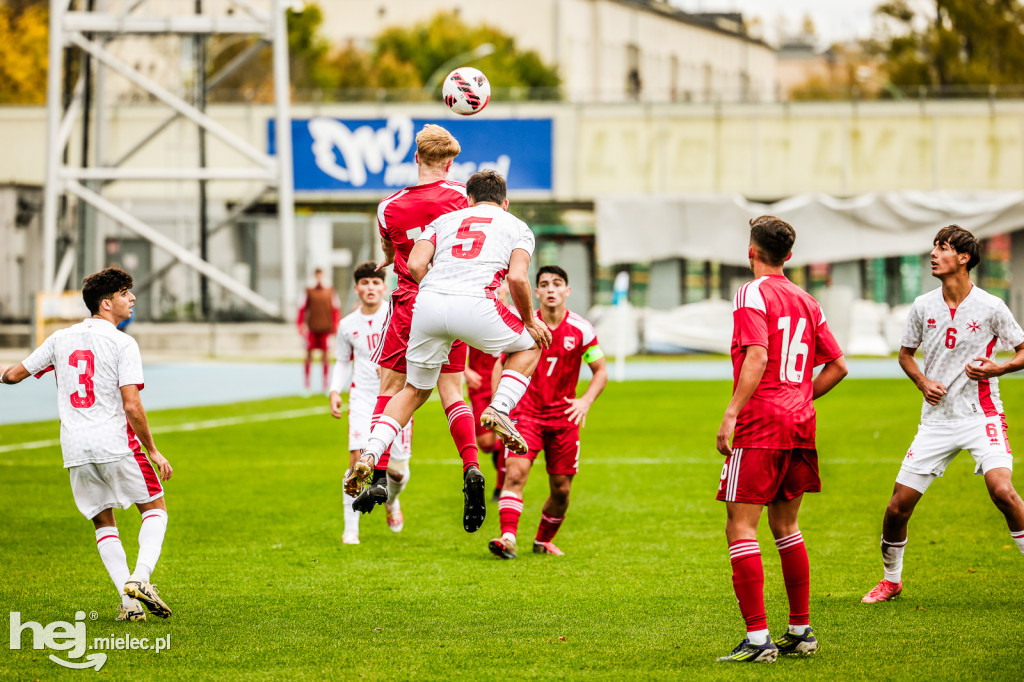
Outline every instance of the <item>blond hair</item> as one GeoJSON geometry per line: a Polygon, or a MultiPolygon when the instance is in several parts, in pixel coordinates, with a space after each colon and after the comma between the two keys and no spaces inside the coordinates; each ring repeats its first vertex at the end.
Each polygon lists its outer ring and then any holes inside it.
{"type": "Polygon", "coordinates": [[[430,168],[443,168],[448,161],[453,159],[462,151],[458,142],[448,130],[436,124],[427,124],[416,136],[417,150],[420,164],[430,168]]]}

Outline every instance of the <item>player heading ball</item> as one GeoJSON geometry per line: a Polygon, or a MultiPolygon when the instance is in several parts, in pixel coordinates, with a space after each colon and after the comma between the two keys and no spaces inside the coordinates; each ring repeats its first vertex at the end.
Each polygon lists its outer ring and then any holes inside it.
{"type": "MultiPolygon", "coordinates": [[[[354,467],[353,479],[362,487],[379,458],[419,406],[429,398],[453,344],[458,338],[487,353],[507,353],[508,360],[490,406],[484,412],[480,422],[497,433],[511,449],[522,453],[529,449],[508,414],[526,391],[542,350],[551,344],[551,332],[533,314],[528,270],[536,239],[526,223],[507,213],[506,182],[496,171],[486,170],[473,174],[466,185],[469,207],[443,215],[425,227],[408,258],[409,273],[419,286],[411,323],[406,361],[408,366],[407,385],[390,401],[370,437],[369,445],[354,467]],[[495,290],[506,277],[519,318],[496,299],[495,290]]],[[[473,533],[482,525],[485,515],[483,474],[479,471],[475,448],[463,457],[464,481],[464,529],[473,533]]]]}

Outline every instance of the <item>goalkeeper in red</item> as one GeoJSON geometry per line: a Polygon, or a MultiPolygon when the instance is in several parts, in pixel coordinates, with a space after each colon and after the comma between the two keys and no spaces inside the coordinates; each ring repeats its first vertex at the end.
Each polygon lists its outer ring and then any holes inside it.
{"type": "Polygon", "coordinates": [[[815,442],[815,413],[813,400],[823,396],[847,375],[846,362],[817,302],[785,277],[782,266],[790,259],[796,235],[791,225],[775,217],[763,216],[752,220],[748,256],[755,279],[739,288],[734,299],[734,328],[731,349],[734,371],[734,390],[717,435],[717,449],[726,456],[717,499],[726,502],[728,539],[734,587],[748,635],[730,654],[717,659],[721,662],[772,662],[781,654],[813,654],[819,646],[809,623],[809,564],[797,517],[803,494],[821,491],[815,442]],[[788,631],[773,643],[768,631],[763,591],[764,573],[757,537],[758,523],[764,506],[780,557],[790,610],[788,631]],[[816,377],[812,369],[825,365],[816,377]]]}
{"type": "MultiPolygon", "coordinates": [[[[542,509],[540,524],[533,545],[533,553],[557,555],[564,554],[552,542],[563,522],[568,508],[572,479],[578,471],[580,454],[580,429],[585,423],[588,411],[608,383],[606,363],[593,327],[586,319],[567,309],[566,300],[570,292],[567,273],[559,266],[545,265],[538,270],[535,293],[540,303],[536,316],[552,333],[551,345],[543,350],[528,389],[512,414],[517,420],[517,428],[528,445],[528,451],[520,455],[510,450],[505,451],[506,474],[498,505],[501,536],[489,542],[490,553],[507,560],[517,556],[516,538],[519,520],[523,510],[523,492],[532,465],[542,449],[545,454],[550,493],[542,509]],[[577,398],[576,392],[582,362],[587,362],[594,373],[585,394],[577,398]]],[[[496,363],[494,375],[501,376],[501,363],[496,363]]]]}

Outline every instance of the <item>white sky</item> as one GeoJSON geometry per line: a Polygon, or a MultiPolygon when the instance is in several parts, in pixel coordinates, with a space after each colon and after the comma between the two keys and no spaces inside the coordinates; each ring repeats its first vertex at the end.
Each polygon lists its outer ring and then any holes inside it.
{"type": "Polygon", "coordinates": [[[765,30],[765,37],[770,41],[775,41],[781,16],[795,32],[799,29],[805,14],[809,14],[814,22],[818,34],[825,46],[843,40],[868,37],[871,31],[871,20],[873,9],[883,0],[670,0],[672,4],[686,11],[740,11],[747,17],[760,16],[765,30]]]}

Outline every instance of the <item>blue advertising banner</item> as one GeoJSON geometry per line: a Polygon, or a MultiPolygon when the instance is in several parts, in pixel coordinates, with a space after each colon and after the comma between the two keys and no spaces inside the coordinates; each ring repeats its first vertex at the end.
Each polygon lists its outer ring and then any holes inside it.
{"type": "MultiPolygon", "coordinates": [[[[427,122],[445,126],[459,141],[462,151],[455,160],[449,178],[464,183],[471,174],[482,168],[495,169],[505,176],[510,190],[552,190],[553,162],[552,119],[436,120],[394,116],[386,119],[346,120],[324,117],[292,120],[295,191],[359,191],[378,190],[383,193],[418,183],[414,159],[415,135],[427,122]]],[[[269,153],[275,154],[274,120],[269,120],[269,153]]]]}

